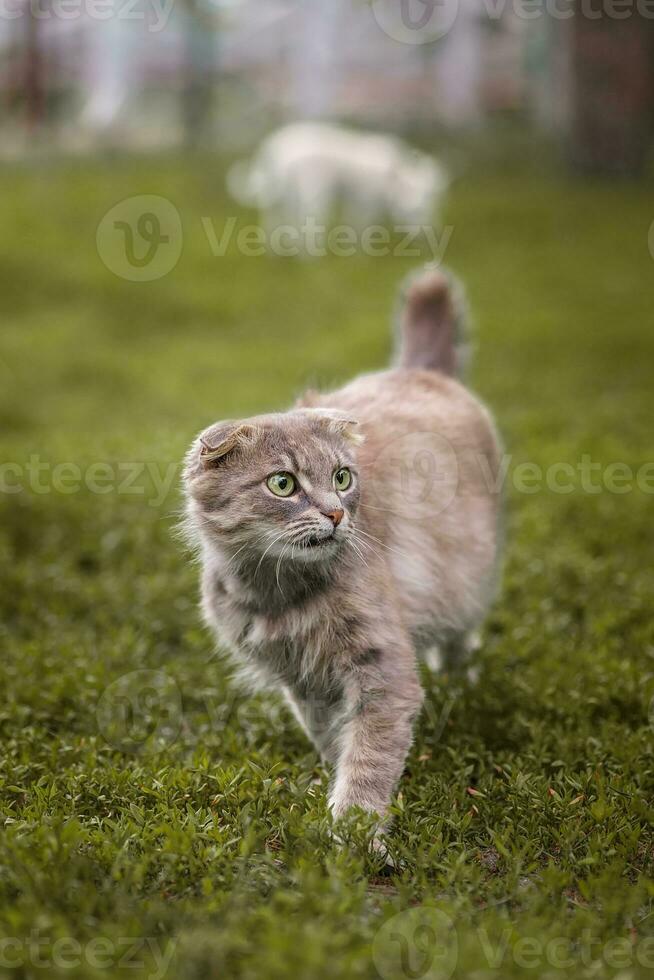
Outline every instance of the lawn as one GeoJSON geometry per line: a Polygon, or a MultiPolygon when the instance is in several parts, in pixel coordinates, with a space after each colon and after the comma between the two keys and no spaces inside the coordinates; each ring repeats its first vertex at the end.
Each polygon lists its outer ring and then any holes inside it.
{"type": "Polygon", "coordinates": [[[0,977],[283,980],[558,977],[650,977],[654,968],[654,760],[653,504],[654,260],[647,247],[654,210],[651,186],[586,184],[549,173],[473,169],[454,187],[444,219],[453,229],[445,260],[465,279],[476,318],[476,349],[470,382],[496,413],[506,446],[506,558],[502,589],[484,630],[477,687],[449,676],[425,677],[428,701],[396,800],[390,845],[399,870],[385,877],[366,849],[366,821],[354,819],[344,848],[332,843],[326,806],[327,772],[275,698],[246,699],[234,689],[197,612],[197,570],[177,537],[179,460],[193,435],[212,420],[287,405],[306,383],[328,385],[387,362],[390,346],[388,321],[397,283],[419,259],[395,255],[297,259],[211,254],[202,217],[219,231],[234,209],[224,196],[219,163],[202,158],[74,163],[0,172],[0,426],[3,491],[0,495],[0,817],[0,977]],[[184,248],[174,271],[154,282],[127,282],[106,269],[95,248],[97,223],[116,202],[135,194],[164,195],[183,218],[184,248]]]}

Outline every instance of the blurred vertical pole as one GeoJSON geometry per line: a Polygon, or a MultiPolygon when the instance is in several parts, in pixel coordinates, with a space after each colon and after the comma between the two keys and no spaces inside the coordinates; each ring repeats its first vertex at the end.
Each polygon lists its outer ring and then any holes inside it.
{"type": "Polygon", "coordinates": [[[183,0],[184,18],[184,60],[181,99],[181,108],[185,142],[188,148],[195,148],[200,145],[209,128],[213,103],[213,91],[216,63],[215,47],[216,39],[215,16],[202,8],[203,0],[183,0]]]}
{"type": "Polygon", "coordinates": [[[91,143],[101,140],[114,140],[119,137],[129,106],[130,98],[136,87],[136,67],[142,59],[142,50],[139,46],[139,35],[132,29],[134,25],[120,16],[121,0],[103,0],[103,10],[111,14],[105,19],[89,18],[84,35],[88,51],[84,77],[84,95],[85,99],[79,119],[81,129],[91,143]]]}
{"type": "Polygon", "coordinates": [[[434,0],[437,10],[440,8],[447,20],[451,20],[452,26],[443,37],[429,45],[433,50],[436,94],[438,101],[438,114],[447,123],[455,126],[478,123],[482,116],[484,92],[483,65],[484,54],[488,47],[488,37],[482,34],[485,25],[498,23],[491,19],[482,17],[483,5],[476,0],[434,0]]]}
{"type": "Polygon", "coordinates": [[[41,45],[40,24],[30,3],[26,3],[25,30],[24,90],[27,122],[30,129],[38,128],[43,119],[45,107],[44,66],[41,45]]]}
{"type": "Polygon", "coordinates": [[[654,22],[642,16],[639,4],[633,4],[628,11],[620,10],[622,19],[611,18],[603,0],[586,0],[581,8],[577,8],[571,24],[571,68],[572,72],[571,137],[571,154],[573,165],[586,172],[634,175],[642,171],[651,137],[654,114],[654,22]]]}
{"type": "Polygon", "coordinates": [[[342,55],[347,49],[347,30],[350,0],[303,0],[289,20],[289,34],[290,101],[293,114],[305,119],[329,117],[337,109],[338,90],[342,80],[342,55]]]}

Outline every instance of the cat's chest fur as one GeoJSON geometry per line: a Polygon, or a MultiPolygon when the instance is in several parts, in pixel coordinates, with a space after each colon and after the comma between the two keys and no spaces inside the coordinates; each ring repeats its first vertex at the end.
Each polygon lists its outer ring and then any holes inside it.
{"type": "Polygon", "coordinates": [[[361,659],[368,659],[375,647],[376,625],[354,597],[342,588],[330,589],[297,602],[263,610],[241,589],[234,589],[219,573],[206,572],[203,581],[203,614],[240,667],[245,668],[255,682],[266,684],[272,683],[296,689],[298,685],[317,686],[327,688],[338,685],[343,669],[361,659]]]}

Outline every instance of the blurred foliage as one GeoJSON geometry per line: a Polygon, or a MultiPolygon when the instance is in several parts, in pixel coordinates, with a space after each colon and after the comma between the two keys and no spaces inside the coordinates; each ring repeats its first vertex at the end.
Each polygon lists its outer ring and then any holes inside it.
{"type": "MultiPolygon", "coordinates": [[[[652,195],[645,188],[536,179],[514,169],[511,175],[471,172],[454,187],[445,218],[454,230],[445,259],[466,281],[477,324],[472,384],[495,409],[510,455],[504,588],[485,629],[476,688],[448,676],[425,677],[429,698],[397,800],[390,846],[400,870],[385,879],[367,849],[366,821],[353,819],[347,847],[332,844],[325,802],[327,779],[308,743],[273,697],[248,701],[232,689],[196,612],[197,572],[176,537],[177,483],[163,496],[149,480],[136,481],[142,492],[39,492],[33,487],[0,495],[0,735],[0,919],[3,936],[19,943],[3,950],[0,976],[163,976],[179,979],[376,977],[370,946],[384,920],[417,904],[436,905],[456,923],[459,977],[636,977],[651,973],[635,956],[653,932],[652,835],[654,652],[651,493],[516,492],[510,473],[520,462],[577,464],[585,452],[603,466],[620,460],[635,469],[654,457],[652,429],[652,259],[647,244],[652,195]],[[100,721],[108,687],[136,670],[162,673],[175,692],[165,726],[139,750],[107,742],[100,721]],[[34,967],[28,951],[44,936],[43,957],[58,938],[107,939],[113,949],[141,936],[140,969],[117,960],[34,967]],[[530,970],[516,950],[523,939],[562,940],[572,953],[568,966],[553,966],[543,953],[530,970]],[[626,965],[619,966],[603,944],[627,939],[626,965]],[[173,960],[158,965],[155,951],[169,950],[173,960]]],[[[219,163],[206,159],[71,164],[4,174],[0,208],[1,288],[0,419],[3,462],[93,465],[175,467],[195,432],[212,420],[286,405],[306,383],[328,385],[387,362],[390,348],[389,314],[399,279],[419,260],[413,257],[294,259],[211,254],[201,219],[254,221],[225,200],[219,163]],[[185,247],[175,271],[153,283],[125,283],[103,267],[94,245],[97,222],[118,200],[139,193],[165,195],[182,214],[185,247]]],[[[408,976],[388,962],[382,979],[408,976]]]]}

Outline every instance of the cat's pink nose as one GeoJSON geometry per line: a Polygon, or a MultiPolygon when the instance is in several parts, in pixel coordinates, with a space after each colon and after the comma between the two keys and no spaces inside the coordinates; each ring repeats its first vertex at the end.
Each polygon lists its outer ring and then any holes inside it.
{"type": "Polygon", "coordinates": [[[344,509],[336,509],[332,511],[325,513],[324,517],[325,516],[329,518],[333,522],[334,527],[338,527],[344,515],[344,509]]]}

